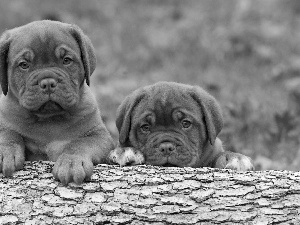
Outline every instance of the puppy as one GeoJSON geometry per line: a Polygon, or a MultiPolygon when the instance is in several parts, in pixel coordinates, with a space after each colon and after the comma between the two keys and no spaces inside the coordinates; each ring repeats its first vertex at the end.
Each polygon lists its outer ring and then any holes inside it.
{"type": "Polygon", "coordinates": [[[93,165],[104,162],[113,146],[112,139],[103,122],[96,102],[89,88],[90,76],[95,69],[96,61],[95,52],[90,40],[78,26],[57,22],[44,20],[30,23],[4,32],[0,39],[0,81],[3,94],[0,98],[0,171],[6,176],[11,176],[13,172],[22,168],[25,160],[48,160],[55,161],[53,172],[55,178],[66,184],[73,181],[78,184],[91,177],[93,165]]]}
{"type": "Polygon", "coordinates": [[[116,123],[119,133],[119,140],[120,146],[111,152],[109,156],[110,162],[122,165],[132,164],[133,165],[142,163],[159,166],[196,167],[204,167],[227,168],[238,170],[254,170],[253,164],[250,158],[241,154],[224,151],[221,140],[217,137],[223,126],[222,116],[220,107],[214,98],[198,86],[193,86],[170,82],[160,82],[155,84],[138,89],[128,96],[121,104],[118,109],[116,123]]]}

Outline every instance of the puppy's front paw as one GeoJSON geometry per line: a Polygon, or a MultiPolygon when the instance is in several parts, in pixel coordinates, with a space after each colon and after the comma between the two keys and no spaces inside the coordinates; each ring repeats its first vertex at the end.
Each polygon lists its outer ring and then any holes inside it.
{"type": "Polygon", "coordinates": [[[93,164],[91,160],[83,156],[79,155],[68,154],[64,153],[65,154],[60,155],[57,161],[56,161],[52,172],[55,178],[59,180],[65,185],[73,181],[77,184],[81,184],[85,179],[89,179],[91,176],[93,172],[93,164]]]}
{"type": "Polygon", "coordinates": [[[221,168],[230,169],[241,171],[249,171],[254,170],[254,166],[252,161],[250,157],[237,153],[228,152],[224,152],[221,156],[219,156],[215,164],[216,169],[217,168],[221,168]]]}
{"type": "Polygon", "coordinates": [[[0,144],[0,173],[2,172],[4,176],[10,177],[16,170],[20,170],[23,166],[25,160],[24,151],[22,147],[20,145],[16,144],[0,144]]]}
{"type": "Polygon", "coordinates": [[[122,147],[118,147],[113,150],[110,153],[108,157],[108,161],[113,164],[117,164],[122,166],[131,165],[135,165],[144,163],[144,157],[142,153],[141,152],[130,147],[120,148],[122,147]]]}

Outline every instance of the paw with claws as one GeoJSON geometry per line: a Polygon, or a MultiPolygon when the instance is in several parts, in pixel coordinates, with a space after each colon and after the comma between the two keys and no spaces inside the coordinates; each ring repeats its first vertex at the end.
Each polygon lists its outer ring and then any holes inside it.
{"type": "Polygon", "coordinates": [[[23,166],[25,160],[24,149],[25,148],[18,144],[0,144],[0,173],[3,173],[4,176],[8,177],[12,176],[13,172],[20,170],[23,166]]]}
{"type": "Polygon", "coordinates": [[[80,155],[62,154],[55,163],[52,173],[56,179],[61,181],[64,185],[66,185],[71,182],[75,182],[77,184],[81,184],[84,180],[88,180],[91,176],[93,171],[93,164],[91,160],[80,155]]]}

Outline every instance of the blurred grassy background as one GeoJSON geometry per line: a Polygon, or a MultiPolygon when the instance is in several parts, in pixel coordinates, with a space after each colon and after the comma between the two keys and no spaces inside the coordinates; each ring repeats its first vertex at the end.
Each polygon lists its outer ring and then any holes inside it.
{"type": "Polygon", "coordinates": [[[115,124],[115,113],[118,106],[125,96],[136,88],[162,80],[174,81],[200,85],[217,98],[222,106],[225,126],[220,136],[228,150],[244,153],[252,157],[258,169],[281,169],[300,170],[300,153],[299,149],[300,137],[300,44],[300,0],[191,0],[187,1],[175,0],[53,0],[0,0],[0,32],[35,20],[46,19],[55,19],[79,25],[91,39],[96,49],[98,61],[98,66],[92,77],[92,88],[100,105],[105,123],[116,141],[118,136],[115,124]]]}

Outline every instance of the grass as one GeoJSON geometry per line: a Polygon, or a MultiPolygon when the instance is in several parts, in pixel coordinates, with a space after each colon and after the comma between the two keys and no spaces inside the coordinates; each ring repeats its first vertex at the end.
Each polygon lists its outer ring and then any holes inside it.
{"type": "Polygon", "coordinates": [[[92,77],[92,88],[98,100],[106,124],[116,141],[118,134],[114,123],[116,109],[125,96],[138,87],[153,83],[160,80],[167,80],[200,85],[216,97],[222,106],[225,126],[220,136],[227,149],[247,154],[253,158],[259,169],[287,169],[300,170],[299,139],[300,134],[299,117],[300,113],[298,92],[300,69],[298,65],[300,49],[299,42],[300,3],[296,0],[216,0],[212,1],[198,0],[181,1],[177,0],[100,0],[89,0],[85,1],[75,0],[62,1],[32,0],[23,1],[17,0],[2,0],[0,4],[0,31],[24,24],[31,21],[54,16],[65,22],[77,24],[89,35],[96,49],[98,61],[97,68],[92,77]]]}

